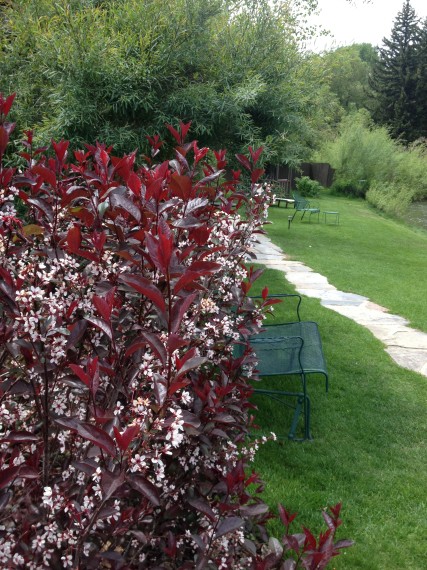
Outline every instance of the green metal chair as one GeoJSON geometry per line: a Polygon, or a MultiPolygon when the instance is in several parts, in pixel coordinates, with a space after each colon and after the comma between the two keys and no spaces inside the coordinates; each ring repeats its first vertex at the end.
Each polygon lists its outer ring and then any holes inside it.
{"type": "Polygon", "coordinates": [[[249,341],[258,361],[257,370],[260,377],[296,375],[300,377],[301,383],[301,390],[295,391],[272,389],[255,389],[254,392],[266,395],[294,409],[293,419],[288,435],[289,439],[296,439],[296,431],[299,418],[302,412],[304,416],[304,435],[302,439],[312,439],[311,432],[311,404],[307,389],[307,376],[311,374],[322,374],[325,379],[326,391],[328,391],[328,375],[318,325],[312,321],[300,321],[299,309],[302,298],[298,294],[293,295],[275,295],[270,297],[295,297],[299,298],[297,309],[298,321],[264,326],[261,332],[250,337],[249,341]],[[288,398],[296,398],[296,405],[291,405],[288,398]]]}
{"type": "Polygon", "coordinates": [[[292,217],[292,222],[297,212],[302,212],[301,221],[304,217],[306,213],[309,213],[309,221],[311,221],[311,215],[317,215],[317,220],[319,223],[320,211],[320,207],[317,203],[310,201],[298,194],[299,193],[293,192],[293,199],[295,200],[294,205],[294,213],[292,217]]]}

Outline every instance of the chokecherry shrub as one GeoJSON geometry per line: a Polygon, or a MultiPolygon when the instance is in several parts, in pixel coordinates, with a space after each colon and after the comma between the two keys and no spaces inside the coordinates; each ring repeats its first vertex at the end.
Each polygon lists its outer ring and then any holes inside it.
{"type": "Polygon", "coordinates": [[[239,171],[225,177],[226,153],[198,147],[197,142],[184,142],[190,125],[181,123],[179,130],[168,127],[177,144],[173,160],[156,161],[163,143],[158,136],[149,139],[152,153],[137,167],[136,152],[117,159],[102,143],[70,154],[68,141],[52,142],[51,148],[33,148],[33,132],[26,131],[19,171],[5,165],[4,154],[14,125],[6,120],[15,95],[0,98],[0,568],[39,570],[48,568],[177,569],[322,569],[349,541],[333,542],[341,505],[323,514],[329,529],[316,540],[310,531],[293,535],[288,530],[293,518],[281,505],[278,513],[286,529],[282,542],[267,536],[264,525],[271,515],[260,496],[263,487],[256,473],[247,470],[260,442],[246,438],[252,412],[250,379],[254,375],[249,346],[242,358],[233,358],[233,347],[247,332],[259,329],[269,302],[266,295],[257,308],[246,296],[259,271],[247,270],[243,262],[265,219],[269,197],[258,183],[263,171],[256,166],[261,149],[237,157],[252,179],[247,189],[241,190],[239,171]]]}

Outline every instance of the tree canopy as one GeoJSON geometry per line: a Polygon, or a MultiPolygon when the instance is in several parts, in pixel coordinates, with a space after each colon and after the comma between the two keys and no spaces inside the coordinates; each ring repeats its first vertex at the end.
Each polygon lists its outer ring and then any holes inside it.
{"type": "Polygon", "coordinates": [[[423,77],[421,53],[421,31],[418,18],[409,0],[405,0],[402,9],[396,17],[390,38],[384,38],[383,45],[379,51],[379,60],[374,67],[374,71],[371,84],[377,99],[374,117],[376,121],[388,127],[393,137],[400,138],[406,142],[411,142],[423,134],[419,124],[419,115],[425,108],[427,103],[418,99],[420,85],[419,80],[423,77]]]}
{"type": "MultiPolygon", "coordinates": [[[[166,137],[165,123],[192,121],[192,133],[202,144],[214,147],[224,145],[235,153],[248,144],[265,146],[264,159],[291,163],[301,158],[312,145],[318,129],[329,115],[318,110],[326,100],[316,74],[312,74],[297,44],[297,18],[287,1],[249,0],[61,0],[54,3],[49,0],[14,0],[0,8],[3,32],[0,42],[0,92],[18,91],[16,117],[21,128],[34,127],[44,143],[51,138],[67,137],[74,146],[97,139],[114,146],[120,152],[146,148],[146,136],[156,133],[166,137]]],[[[306,0],[306,8],[316,3],[306,0]]]]}

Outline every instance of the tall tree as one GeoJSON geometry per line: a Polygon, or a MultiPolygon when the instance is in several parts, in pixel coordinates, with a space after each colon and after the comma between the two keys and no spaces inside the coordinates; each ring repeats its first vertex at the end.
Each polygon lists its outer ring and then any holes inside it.
{"type": "Polygon", "coordinates": [[[427,138],[427,18],[422,25],[418,47],[418,61],[417,76],[416,99],[417,111],[418,137],[427,138]]]}
{"type": "Polygon", "coordinates": [[[418,137],[416,100],[417,70],[418,65],[417,54],[417,47],[420,33],[419,20],[409,0],[405,0],[403,7],[395,19],[390,38],[384,38],[383,45],[379,50],[379,61],[374,67],[371,85],[377,96],[377,104],[374,116],[378,122],[389,127],[391,135],[406,142],[412,141],[418,137]]]}

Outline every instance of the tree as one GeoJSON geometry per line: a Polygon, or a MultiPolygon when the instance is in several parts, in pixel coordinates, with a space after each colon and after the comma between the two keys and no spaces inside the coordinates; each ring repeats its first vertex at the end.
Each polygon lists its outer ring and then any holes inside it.
{"type": "Polygon", "coordinates": [[[383,45],[379,50],[379,61],[374,67],[371,85],[377,97],[377,103],[374,116],[379,123],[388,126],[393,137],[400,138],[407,143],[414,140],[418,137],[416,100],[417,72],[418,63],[417,54],[417,45],[419,41],[419,20],[409,0],[405,0],[403,7],[396,17],[390,38],[384,38],[383,45]]]}
{"type": "Polygon", "coordinates": [[[427,19],[426,19],[421,30],[417,53],[418,57],[417,80],[416,93],[417,115],[418,137],[427,138],[427,19]]]}
{"type": "MultiPolygon", "coordinates": [[[[319,82],[308,73],[297,40],[297,19],[287,1],[249,0],[131,0],[39,1],[16,0],[2,9],[3,33],[0,37],[0,92],[18,91],[14,117],[23,128],[35,128],[39,142],[44,144],[52,138],[68,138],[74,146],[97,139],[114,146],[116,153],[147,149],[146,136],[158,133],[172,143],[164,124],[191,120],[193,132],[202,145],[216,147],[220,144],[227,147],[232,154],[249,145],[264,145],[264,160],[290,161],[302,158],[315,137],[314,127],[323,126],[319,110],[319,82]]],[[[312,6],[314,0],[305,0],[302,5],[312,6]]]]}
{"type": "Polygon", "coordinates": [[[341,47],[329,52],[322,56],[323,63],[329,76],[329,85],[331,90],[337,97],[339,102],[345,111],[353,110],[363,108],[368,108],[372,105],[369,84],[369,79],[373,66],[378,59],[377,50],[369,43],[341,47]]]}

